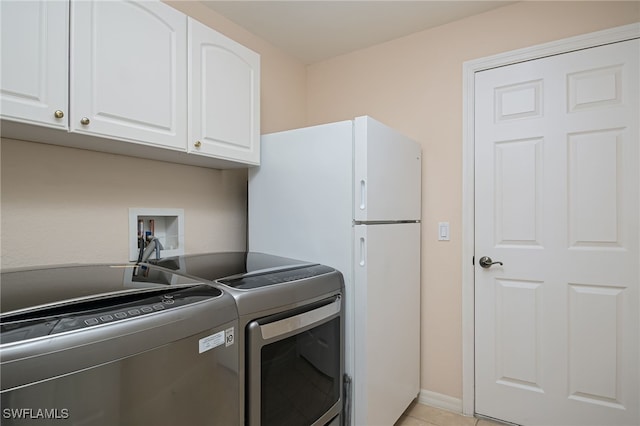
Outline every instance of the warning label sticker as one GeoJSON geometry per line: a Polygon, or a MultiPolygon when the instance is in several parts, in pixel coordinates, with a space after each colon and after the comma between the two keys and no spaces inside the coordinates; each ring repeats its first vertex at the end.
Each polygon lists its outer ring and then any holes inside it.
{"type": "Polygon", "coordinates": [[[203,338],[199,340],[199,353],[202,353],[212,349],[225,343],[225,331],[221,331],[214,334],[203,338]]]}
{"type": "Polygon", "coordinates": [[[218,332],[212,335],[206,337],[199,340],[199,353],[202,353],[208,351],[224,344],[226,348],[233,345],[235,340],[234,326],[223,331],[218,332]]]}

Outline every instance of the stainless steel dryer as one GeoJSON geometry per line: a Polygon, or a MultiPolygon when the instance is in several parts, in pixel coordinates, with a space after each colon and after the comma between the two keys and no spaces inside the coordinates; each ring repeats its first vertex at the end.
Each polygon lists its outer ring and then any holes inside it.
{"type": "Polygon", "coordinates": [[[1,276],[0,357],[2,425],[26,424],[139,425],[240,425],[239,349],[234,337],[239,325],[234,299],[222,290],[200,281],[149,267],[87,265],[57,267],[3,272],[1,276]]]}
{"type": "Polygon", "coordinates": [[[344,400],[343,391],[344,356],[344,284],[342,274],[327,266],[258,253],[226,252],[173,257],[155,261],[154,265],[197,279],[208,280],[235,298],[239,315],[239,329],[237,339],[241,353],[240,370],[243,378],[244,424],[252,426],[299,426],[340,424],[344,400]]]}

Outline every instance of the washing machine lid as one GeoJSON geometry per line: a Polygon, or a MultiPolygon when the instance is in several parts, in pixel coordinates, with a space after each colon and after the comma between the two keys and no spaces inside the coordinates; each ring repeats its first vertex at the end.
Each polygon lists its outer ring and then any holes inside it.
{"type": "Polygon", "coordinates": [[[121,293],[136,292],[146,289],[176,285],[190,284],[197,285],[203,282],[166,271],[143,266],[138,266],[130,264],[118,265],[90,264],[92,265],[73,265],[49,266],[32,269],[20,269],[4,271],[0,274],[0,312],[2,316],[27,309],[42,308],[49,305],[54,305],[82,299],[121,293]]]}

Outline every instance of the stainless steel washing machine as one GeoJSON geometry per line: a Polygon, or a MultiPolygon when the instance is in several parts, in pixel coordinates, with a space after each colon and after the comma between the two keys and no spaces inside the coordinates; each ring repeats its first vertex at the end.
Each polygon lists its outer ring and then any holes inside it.
{"type": "Polygon", "coordinates": [[[239,347],[234,338],[239,326],[235,299],[223,290],[206,283],[166,271],[145,267],[101,265],[84,265],[8,271],[1,273],[0,357],[2,425],[28,424],[137,425],[240,425],[239,347]]]}
{"type": "Polygon", "coordinates": [[[244,387],[241,391],[244,403],[242,423],[252,426],[299,426],[340,424],[343,410],[344,338],[344,281],[341,273],[327,266],[258,253],[226,252],[173,257],[156,261],[152,264],[195,279],[208,280],[234,297],[239,315],[239,329],[237,339],[241,353],[240,370],[244,387]]]}

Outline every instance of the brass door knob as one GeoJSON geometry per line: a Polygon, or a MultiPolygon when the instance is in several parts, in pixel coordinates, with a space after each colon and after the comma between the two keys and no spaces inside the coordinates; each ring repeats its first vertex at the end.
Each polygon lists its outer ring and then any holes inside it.
{"type": "Polygon", "coordinates": [[[81,124],[84,125],[88,125],[90,122],[89,118],[85,117],[83,117],[80,121],[81,124]]]}
{"type": "Polygon", "coordinates": [[[202,144],[201,141],[196,141],[194,144],[194,145],[196,148],[200,148],[202,144]]]}
{"type": "Polygon", "coordinates": [[[64,112],[60,110],[56,110],[54,113],[55,118],[56,118],[60,119],[64,117],[64,112]]]}

